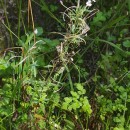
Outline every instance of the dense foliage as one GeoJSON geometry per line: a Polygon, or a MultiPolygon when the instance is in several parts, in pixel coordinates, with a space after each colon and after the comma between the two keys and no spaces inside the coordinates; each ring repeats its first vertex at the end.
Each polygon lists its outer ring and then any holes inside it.
{"type": "Polygon", "coordinates": [[[63,130],[130,130],[130,48],[130,0],[124,0],[110,1],[102,0],[81,0],[55,0],[51,1],[43,0],[11,0],[7,1],[1,0],[1,9],[0,13],[1,27],[6,29],[6,35],[8,32],[8,42],[4,41],[4,47],[0,53],[0,129],[3,130],[56,130],[54,129],[63,130]]]}

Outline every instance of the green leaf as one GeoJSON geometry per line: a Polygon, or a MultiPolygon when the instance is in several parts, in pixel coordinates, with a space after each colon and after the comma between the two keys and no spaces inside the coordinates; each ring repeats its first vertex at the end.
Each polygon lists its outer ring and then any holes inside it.
{"type": "Polygon", "coordinates": [[[36,57],[37,65],[41,67],[45,66],[46,64],[44,55],[40,56],[42,55],[40,55],[36,57]]]}
{"type": "Polygon", "coordinates": [[[124,130],[124,128],[122,127],[116,127],[112,130],[124,130]]]}
{"type": "Polygon", "coordinates": [[[106,17],[105,17],[103,12],[98,12],[97,15],[97,20],[100,21],[106,21],[106,17]]]}
{"type": "Polygon", "coordinates": [[[130,0],[127,0],[128,4],[128,8],[130,12],[130,0]]]}
{"type": "Polygon", "coordinates": [[[86,91],[83,87],[82,84],[78,83],[76,84],[75,85],[78,90],[79,90],[78,93],[80,95],[82,95],[86,93],[86,91]]]}
{"type": "Polygon", "coordinates": [[[36,33],[37,31],[36,36],[39,36],[43,34],[43,28],[42,27],[38,27],[35,29],[36,33]]]}
{"type": "Polygon", "coordinates": [[[73,108],[72,105],[69,105],[68,108],[69,111],[72,111],[73,108]]]}
{"type": "Polygon", "coordinates": [[[123,42],[123,46],[127,48],[129,48],[130,46],[130,40],[127,40],[123,42]]]}
{"type": "Polygon", "coordinates": [[[60,41],[56,39],[52,40],[48,39],[49,38],[45,38],[43,39],[46,44],[51,47],[56,47],[59,43],[60,45],[60,41]]]}
{"type": "Polygon", "coordinates": [[[87,97],[84,97],[83,106],[82,107],[83,111],[88,113],[89,116],[92,112],[92,110],[88,100],[87,97]]]}
{"type": "Polygon", "coordinates": [[[103,12],[98,12],[96,16],[95,18],[94,16],[93,23],[94,25],[101,26],[102,24],[102,22],[106,21],[106,18],[103,12]]]}
{"type": "Polygon", "coordinates": [[[68,108],[68,103],[66,102],[65,101],[62,105],[62,109],[67,110],[68,108]]]}
{"type": "Polygon", "coordinates": [[[52,4],[50,5],[50,9],[53,13],[54,12],[58,9],[58,7],[52,4]]]}
{"type": "Polygon", "coordinates": [[[82,91],[84,89],[82,85],[80,83],[76,83],[75,85],[78,90],[82,91]]]}
{"type": "Polygon", "coordinates": [[[79,108],[80,108],[80,106],[78,102],[76,102],[71,105],[73,110],[75,110],[79,108]]]}
{"type": "Polygon", "coordinates": [[[73,97],[79,98],[79,96],[76,92],[72,91],[70,92],[73,97]]]}
{"type": "Polygon", "coordinates": [[[72,98],[70,97],[65,97],[64,99],[66,103],[68,103],[72,102],[72,98]]]}
{"type": "Polygon", "coordinates": [[[0,77],[10,77],[13,73],[14,70],[12,66],[2,59],[0,59],[0,77]]]}
{"type": "Polygon", "coordinates": [[[75,126],[73,122],[69,120],[65,119],[64,120],[66,124],[67,129],[72,130],[73,130],[75,126]]]}
{"type": "Polygon", "coordinates": [[[52,40],[47,38],[38,38],[37,37],[38,41],[37,45],[36,45],[39,51],[42,52],[48,52],[46,53],[51,52],[55,50],[57,45],[60,44],[60,41],[56,39],[52,40]]]}

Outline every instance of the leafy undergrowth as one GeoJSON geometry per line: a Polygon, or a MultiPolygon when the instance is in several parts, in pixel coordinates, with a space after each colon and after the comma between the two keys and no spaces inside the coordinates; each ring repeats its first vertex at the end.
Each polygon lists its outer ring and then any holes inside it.
{"type": "Polygon", "coordinates": [[[130,9],[130,4],[129,0],[111,1],[113,2],[99,0],[95,2],[95,0],[81,1],[63,1],[47,2],[43,0],[36,1],[36,0],[28,1],[29,20],[28,23],[32,24],[32,29],[26,26],[26,19],[24,19],[25,14],[22,14],[22,8],[27,8],[22,6],[22,0],[20,0],[20,5],[18,2],[14,3],[18,9],[18,25],[17,30],[18,34],[13,33],[14,28],[11,25],[11,23],[8,18],[9,17],[3,1],[0,1],[5,12],[5,16],[2,21],[2,24],[9,30],[11,39],[14,36],[15,45],[2,51],[0,59],[0,109],[0,130],[53,130],[57,129],[70,130],[130,130],[130,47],[130,34],[129,30],[130,26],[129,21],[130,17],[129,13],[130,9]],[[42,20],[40,11],[45,13],[44,26],[39,26],[35,17],[37,14],[40,16],[38,21],[42,20]],[[36,12],[32,12],[33,8],[40,9],[36,12]],[[24,34],[21,28],[24,28],[25,33],[24,34]],[[59,11],[63,11],[61,15],[59,11]]]}

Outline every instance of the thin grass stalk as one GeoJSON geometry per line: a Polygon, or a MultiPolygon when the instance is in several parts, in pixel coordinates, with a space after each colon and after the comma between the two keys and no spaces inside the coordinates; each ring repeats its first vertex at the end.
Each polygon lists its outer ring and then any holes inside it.
{"type": "Polygon", "coordinates": [[[20,31],[21,19],[21,12],[22,0],[19,1],[21,2],[18,2],[18,6],[19,4],[18,9],[18,13],[19,11],[18,16],[18,37],[20,37],[20,31]]]}
{"type": "Polygon", "coordinates": [[[13,37],[11,32],[11,28],[7,14],[6,6],[3,2],[3,0],[1,0],[2,7],[3,7],[6,20],[7,24],[7,26],[9,29],[8,30],[10,34],[10,37],[12,45],[10,46],[14,46],[13,37]]]}
{"type": "MultiPolygon", "coordinates": [[[[32,26],[33,28],[33,33],[35,29],[33,14],[32,9],[32,5],[31,0],[28,0],[28,15],[29,15],[29,11],[31,15],[32,26]]],[[[35,38],[36,38],[35,33],[34,33],[34,45],[36,43],[36,39],[35,38]]],[[[28,16],[28,20],[29,20],[29,16],[28,16]]],[[[29,22],[30,21],[28,21],[28,22],[29,22]]]]}

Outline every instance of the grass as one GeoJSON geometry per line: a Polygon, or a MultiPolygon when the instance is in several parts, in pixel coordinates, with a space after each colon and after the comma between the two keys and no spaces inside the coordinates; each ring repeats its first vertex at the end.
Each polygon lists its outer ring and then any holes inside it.
{"type": "Polygon", "coordinates": [[[129,14],[126,14],[130,4],[128,0],[122,1],[122,0],[110,3],[100,0],[96,2],[92,8],[98,7],[99,11],[90,18],[86,20],[90,30],[86,32],[87,36],[81,32],[84,30],[84,17],[89,16],[90,8],[85,8],[85,2],[79,0],[77,5],[73,6],[76,2],[63,2],[65,8],[68,3],[69,7],[64,13],[64,20],[57,16],[56,11],[61,10],[61,5],[57,3],[48,3],[41,0],[38,2],[28,0],[28,11],[25,17],[23,15],[23,5],[22,0],[16,2],[18,14],[16,23],[17,25],[17,31],[13,30],[12,23],[8,17],[7,8],[3,0],[0,0],[5,13],[5,23],[2,23],[9,32],[13,46],[5,49],[4,56],[0,58],[0,91],[1,97],[0,102],[1,106],[0,119],[0,127],[2,130],[7,129],[11,130],[16,129],[22,130],[23,129],[37,129],[41,130],[43,129],[52,130],[56,129],[71,130],[83,130],[87,129],[96,130],[129,130],[130,126],[130,121],[129,117],[130,113],[129,108],[130,81],[129,58],[130,53],[129,48],[130,39],[129,38],[129,14]],[[43,19],[46,26],[50,26],[48,18],[52,23],[55,19],[56,27],[51,28],[51,31],[56,28],[60,31],[54,33],[61,34],[60,36],[56,35],[52,37],[50,34],[55,34],[50,32],[45,32],[44,27],[35,27],[37,24],[33,16],[37,14],[33,10],[35,4],[39,6],[39,10],[45,12],[47,19],[43,19]],[[20,28],[24,28],[25,33],[23,36],[20,28]],[[37,33],[33,33],[35,29],[37,29],[37,33]],[[54,7],[53,11],[49,10],[54,7]],[[27,17],[28,21],[24,22],[27,17]],[[58,10],[54,10],[56,6],[58,10]],[[80,16],[78,12],[82,12],[80,16]]]}

